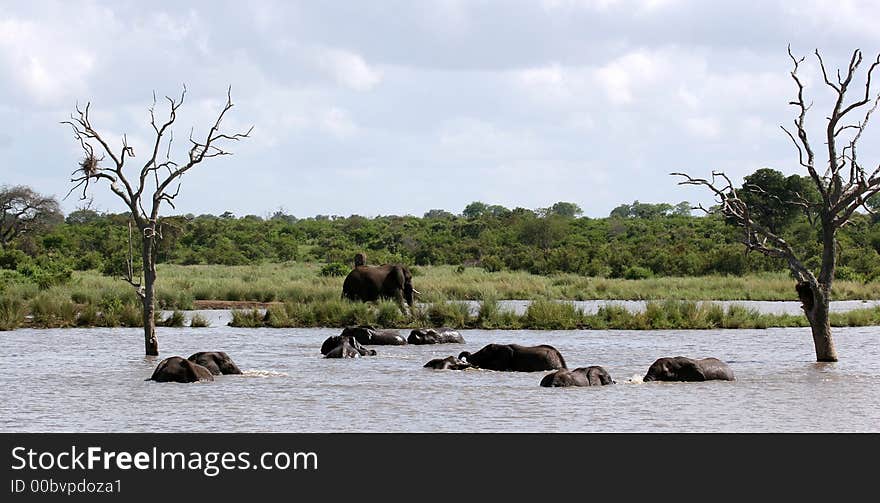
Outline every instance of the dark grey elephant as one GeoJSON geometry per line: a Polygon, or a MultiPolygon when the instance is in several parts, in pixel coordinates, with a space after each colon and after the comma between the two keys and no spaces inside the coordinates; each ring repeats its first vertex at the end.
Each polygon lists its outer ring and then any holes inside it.
{"type": "Polygon", "coordinates": [[[464,339],[459,332],[447,327],[437,328],[438,329],[426,328],[416,329],[412,330],[407,340],[411,344],[421,345],[426,344],[459,343],[465,343],[464,339]]]}
{"type": "Polygon", "coordinates": [[[382,330],[377,329],[371,326],[353,326],[344,328],[341,334],[343,336],[354,336],[357,341],[363,345],[406,345],[407,341],[398,331],[386,329],[382,330]]]}
{"type": "Polygon", "coordinates": [[[564,358],[557,349],[549,345],[529,346],[523,346],[516,344],[488,344],[475,353],[463,352],[459,355],[459,359],[464,360],[476,367],[484,369],[503,371],[539,371],[566,368],[564,358]]]}
{"type": "Polygon", "coordinates": [[[602,366],[591,366],[587,367],[577,368],[573,370],[561,369],[546,375],[540,382],[540,386],[545,387],[591,386],[598,386],[611,384],[615,383],[608,372],[602,366]]]}
{"type": "Polygon", "coordinates": [[[431,360],[424,365],[424,368],[428,368],[442,370],[462,370],[470,368],[474,366],[454,356],[449,356],[441,359],[439,358],[431,360]]]}
{"type": "Polygon", "coordinates": [[[379,266],[358,265],[348,274],[343,283],[342,297],[354,301],[370,302],[382,299],[390,299],[396,301],[404,311],[404,302],[411,308],[414,302],[414,294],[420,293],[412,286],[412,274],[406,266],[399,264],[388,264],[379,266]]]}
{"type": "Polygon", "coordinates": [[[208,369],[213,375],[242,374],[242,372],[229,356],[226,352],[219,351],[217,352],[199,352],[190,356],[188,360],[204,367],[208,369]]]}
{"type": "Polygon", "coordinates": [[[371,350],[366,348],[357,341],[354,336],[348,335],[340,335],[336,336],[332,336],[325,340],[322,345],[321,352],[327,358],[355,358],[363,356],[374,356],[377,354],[375,350],[371,350]]]}
{"type": "Polygon", "coordinates": [[[735,380],[734,373],[726,363],[716,358],[693,359],[681,356],[659,358],[651,365],[643,379],[645,382],[656,381],[691,381],[724,380],[731,381],[735,380]]]}
{"type": "Polygon", "coordinates": [[[192,362],[179,356],[172,356],[161,361],[157,366],[152,375],[147,381],[187,383],[201,381],[214,381],[211,371],[203,366],[192,362]]]}

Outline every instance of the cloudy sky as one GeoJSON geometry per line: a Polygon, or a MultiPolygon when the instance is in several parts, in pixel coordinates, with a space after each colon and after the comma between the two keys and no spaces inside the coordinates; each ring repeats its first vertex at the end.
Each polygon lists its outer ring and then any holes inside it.
{"type": "MultiPolygon", "coordinates": [[[[70,188],[69,175],[82,153],[70,130],[61,124],[78,103],[91,102],[93,125],[118,145],[124,133],[142,159],[150,140],[148,109],[154,94],[177,96],[185,83],[188,96],[176,122],[176,146],[183,148],[191,127],[197,135],[212,123],[230,85],[235,106],[222,126],[229,132],[255,126],[251,138],[230,147],[236,154],[206,162],[187,175],[174,213],[223,213],[267,215],[279,209],[295,216],[421,214],[435,207],[457,212],[473,200],[512,207],[539,208],[564,200],[579,204],[588,216],[605,216],[621,202],[708,202],[701,189],[677,186],[669,171],[706,175],[716,168],[738,179],[762,166],[797,173],[793,148],[779,127],[793,120],[791,66],[785,47],[807,57],[818,47],[829,67],[845,66],[853,50],[861,47],[869,64],[880,50],[880,3],[839,0],[831,2],[625,0],[439,1],[183,2],[21,2],[4,0],[0,15],[0,185],[25,184],[62,199],[70,188]]],[[[815,104],[811,125],[819,133],[828,107],[814,57],[808,57],[802,73],[815,104]]],[[[95,208],[120,212],[124,206],[102,185],[93,191],[95,208]]],[[[67,213],[82,204],[74,194],[61,204],[67,213]]],[[[876,145],[877,127],[863,143],[876,145]]]]}

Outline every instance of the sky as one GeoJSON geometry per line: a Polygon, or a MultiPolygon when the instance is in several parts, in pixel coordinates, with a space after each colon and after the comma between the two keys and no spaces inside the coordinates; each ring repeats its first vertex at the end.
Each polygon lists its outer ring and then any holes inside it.
{"type": "MultiPolygon", "coordinates": [[[[812,109],[807,122],[818,146],[830,98],[812,51],[819,49],[828,68],[846,67],[855,48],[864,51],[863,71],[880,53],[880,2],[838,1],[514,0],[363,1],[59,2],[0,0],[0,185],[28,185],[43,194],[64,198],[83,151],[64,122],[78,105],[90,103],[92,124],[119,151],[123,133],[142,162],[153,140],[148,111],[156,94],[158,117],[168,112],[162,98],[188,90],[174,126],[173,158],[185,159],[189,131],[204,135],[220,111],[229,87],[234,105],[221,125],[227,133],[254,128],[250,138],[228,146],[233,155],[207,160],[186,175],[174,208],[164,207],[163,214],[202,213],[269,216],[277,210],[302,218],[317,215],[420,215],[433,208],[459,213],[471,201],[534,209],[565,201],[577,203],[588,217],[605,217],[617,205],[634,201],[712,203],[705,189],[677,185],[674,170],[704,177],[719,169],[737,180],[763,166],[801,175],[793,145],[779,126],[791,124],[796,112],[788,103],[796,94],[787,47],[805,59],[801,72],[812,109]]],[[[90,190],[91,209],[122,213],[125,205],[102,183],[90,190]]],[[[861,159],[874,152],[879,129],[867,129],[861,159]]],[[[60,202],[66,214],[85,205],[76,192],[60,202]]]]}

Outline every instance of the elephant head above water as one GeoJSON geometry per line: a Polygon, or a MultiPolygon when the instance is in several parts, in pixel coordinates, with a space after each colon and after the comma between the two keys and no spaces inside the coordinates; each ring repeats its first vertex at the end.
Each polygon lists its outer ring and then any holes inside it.
{"type": "Polygon", "coordinates": [[[646,382],[655,381],[693,381],[724,380],[731,381],[735,380],[733,372],[726,363],[716,358],[693,359],[681,356],[667,357],[657,359],[651,366],[642,380],[646,382]]]}
{"type": "Polygon", "coordinates": [[[188,360],[206,368],[214,375],[242,374],[242,372],[229,356],[226,352],[218,351],[216,352],[199,352],[190,356],[188,360]]]}
{"type": "Polygon", "coordinates": [[[211,371],[201,365],[192,362],[179,356],[172,356],[161,361],[157,366],[152,375],[147,381],[188,383],[202,381],[214,381],[211,371]]]}

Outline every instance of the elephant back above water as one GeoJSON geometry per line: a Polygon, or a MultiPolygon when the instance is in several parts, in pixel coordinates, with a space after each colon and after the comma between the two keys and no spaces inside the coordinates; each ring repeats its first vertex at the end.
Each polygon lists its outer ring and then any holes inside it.
{"type": "Polygon", "coordinates": [[[539,384],[543,387],[593,386],[598,386],[615,384],[609,373],[602,366],[590,366],[573,369],[575,370],[560,369],[545,376],[539,384]]]}
{"type": "Polygon", "coordinates": [[[650,367],[642,381],[648,382],[653,381],[693,381],[722,380],[731,381],[735,380],[733,371],[726,363],[716,358],[693,359],[681,356],[675,357],[665,357],[657,359],[650,367]]]}
{"type": "Polygon", "coordinates": [[[503,371],[523,371],[527,372],[567,368],[564,359],[560,352],[552,346],[547,345],[531,346],[523,346],[516,344],[488,344],[475,353],[463,352],[459,355],[459,359],[463,360],[476,367],[484,369],[503,371]]]}
{"type": "Polygon", "coordinates": [[[211,371],[201,365],[192,362],[179,356],[172,356],[161,361],[157,366],[152,375],[147,381],[188,383],[200,381],[214,381],[211,371]]]}
{"type": "Polygon", "coordinates": [[[379,266],[358,265],[347,275],[343,283],[342,297],[353,301],[372,302],[381,299],[391,299],[402,305],[404,302],[411,307],[414,301],[414,294],[420,293],[412,286],[412,274],[406,266],[399,264],[387,264],[379,266]]]}
{"type": "Polygon", "coordinates": [[[357,341],[363,345],[406,345],[407,341],[398,331],[389,329],[380,330],[368,325],[363,325],[359,326],[353,326],[344,328],[340,336],[354,336],[357,341]]]}
{"type": "Polygon", "coordinates": [[[214,375],[242,374],[242,372],[229,356],[226,352],[218,351],[216,352],[199,352],[190,356],[188,360],[206,368],[214,375]]]}
{"type": "Polygon", "coordinates": [[[438,329],[428,328],[421,328],[412,330],[407,340],[408,344],[414,344],[419,345],[424,344],[465,343],[464,339],[459,332],[447,327],[437,328],[438,329]]]}

